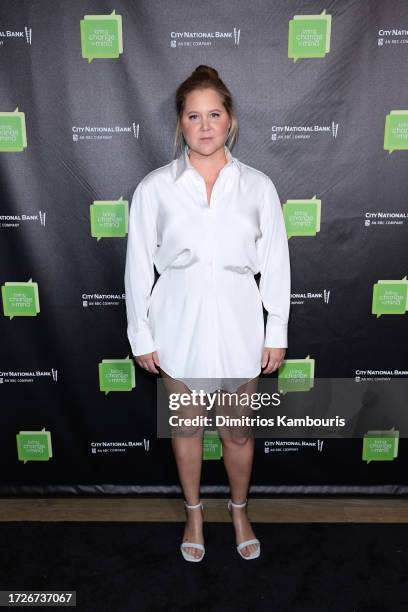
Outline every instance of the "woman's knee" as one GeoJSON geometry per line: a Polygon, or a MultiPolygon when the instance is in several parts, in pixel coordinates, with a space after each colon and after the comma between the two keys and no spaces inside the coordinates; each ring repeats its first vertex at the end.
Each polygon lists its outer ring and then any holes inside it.
{"type": "Polygon", "coordinates": [[[203,426],[184,426],[182,425],[177,427],[173,427],[172,432],[172,437],[181,437],[185,438],[194,437],[202,437],[204,428],[203,426]]]}
{"type": "Polygon", "coordinates": [[[222,431],[220,431],[220,435],[222,439],[223,443],[232,445],[237,446],[243,446],[247,444],[254,437],[249,430],[242,430],[238,431],[233,429],[226,428],[222,431]]]}

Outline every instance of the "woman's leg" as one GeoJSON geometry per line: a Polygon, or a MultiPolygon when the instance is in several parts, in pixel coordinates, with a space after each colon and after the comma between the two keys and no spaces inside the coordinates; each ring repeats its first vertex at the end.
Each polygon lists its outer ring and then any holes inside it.
{"type": "MultiPolygon", "coordinates": [[[[172,428],[172,446],[177,466],[179,477],[185,500],[190,505],[196,505],[200,500],[200,481],[202,464],[203,442],[203,427],[182,427],[172,428]]],[[[201,508],[187,509],[187,520],[184,533],[183,540],[203,544],[203,518],[201,508]]],[[[166,372],[159,367],[159,370],[168,393],[191,394],[190,389],[182,382],[169,376],[166,372]]],[[[195,416],[205,414],[205,406],[189,404],[179,408],[176,412],[177,416],[191,418],[195,416]]],[[[202,556],[202,551],[195,548],[185,548],[186,552],[198,558],[202,556]]]]}
{"type": "MultiPolygon", "coordinates": [[[[254,450],[254,438],[250,427],[227,427],[222,425],[219,429],[223,445],[223,458],[230,485],[231,498],[234,503],[243,503],[247,497],[252,469],[254,450]]],[[[249,395],[257,390],[258,376],[238,388],[236,392],[237,396],[237,401],[235,405],[228,405],[228,394],[222,395],[224,405],[217,405],[217,414],[229,415],[232,419],[241,416],[256,416],[249,406],[240,406],[239,397],[244,393],[249,395]]],[[[236,540],[237,544],[245,540],[256,538],[248,519],[245,507],[241,508],[231,507],[232,518],[236,534],[236,540]]],[[[241,552],[247,557],[257,550],[259,544],[252,544],[243,548],[241,552]]]]}

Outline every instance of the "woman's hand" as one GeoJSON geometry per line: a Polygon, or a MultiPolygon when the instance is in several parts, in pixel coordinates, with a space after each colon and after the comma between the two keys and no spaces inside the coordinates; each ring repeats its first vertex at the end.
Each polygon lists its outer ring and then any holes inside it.
{"type": "Polygon", "coordinates": [[[155,365],[160,365],[157,351],[149,353],[140,355],[134,357],[138,365],[152,373],[159,373],[159,370],[156,369],[155,365]]]}
{"type": "Polygon", "coordinates": [[[264,347],[263,352],[262,362],[261,367],[266,369],[262,373],[267,374],[272,373],[280,367],[284,359],[286,348],[274,348],[264,347]]]}

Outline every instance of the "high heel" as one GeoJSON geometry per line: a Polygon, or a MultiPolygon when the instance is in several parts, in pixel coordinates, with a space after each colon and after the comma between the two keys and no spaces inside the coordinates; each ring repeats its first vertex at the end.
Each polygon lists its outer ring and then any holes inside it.
{"type": "MultiPolygon", "coordinates": [[[[255,538],[254,539],[250,539],[242,542],[236,546],[238,552],[243,559],[248,560],[254,559],[260,557],[260,541],[255,538]],[[245,556],[241,551],[242,549],[251,544],[258,544],[257,550],[253,553],[249,555],[245,556]]],[[[228,509],[232,519],[232,512],[231,507],[241,508],[247,506],[247,498],[244,503],[238,504],[234,503],[231,499],[228,502],[228,509]]]]}
{"type": "MultiPolygon", "coordinates": [[[[186,561],[194,562],[198,562],[202,560],[205,554],[205,549],[203,545],[199,543],[195,543],[186,541],[180,545],[181,552],[183,556],[186,561]],[[202,555],[198,558],[195,557],[189,553],[187,553],[184,549],[189,547],[198,549],[203,551],[202,555]]],[[[188,505],[184,500],[184,505],[186,509],[192,509],[200,507],[203,511],[203,505],[201,501],[195,505],[188,505]]]]}

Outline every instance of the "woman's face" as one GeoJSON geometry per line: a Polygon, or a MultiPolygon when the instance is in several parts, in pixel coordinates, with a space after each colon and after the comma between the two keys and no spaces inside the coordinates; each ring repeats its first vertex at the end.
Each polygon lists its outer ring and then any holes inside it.
{"type": "Polygon", "coordinates": [[[231,121],[222,101],[220,94],[213,89],[209,88],[201,90],[195,90],[187,94],[184,109],[180,121],[185,140],[192,151],[207,156],[212,154],[219,149],[224,147],[225,142],[226,142],[231,121]]]}

